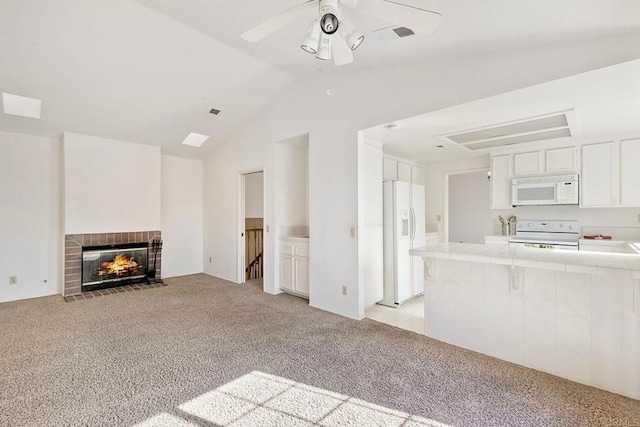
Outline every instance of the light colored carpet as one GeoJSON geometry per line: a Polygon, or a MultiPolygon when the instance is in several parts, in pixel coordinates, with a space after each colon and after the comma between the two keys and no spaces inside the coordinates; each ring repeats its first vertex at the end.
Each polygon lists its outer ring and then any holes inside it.
{"type": "Polygon", "coordinates": [[[371,320],[355,321],[310,308],[306,301],[289,295],[272,296],[262,293],[256,285],[239,285],[202,275],[167,280],[167,287],[66,303],[59,296],[0,304],[0,426],[93,425],[222,425],[228,422],[240,425],[374,425],[429,425],[429,420],[455,426],[501,425],[534,426],[640,425],[640,402],[578,384],[458,348],[371,320]],[[283,407],[293,416],[283,419],[283,407]],[[250,396],[259,395],[256,401],[246,398],[247,389],[250,396]],[[315,394],[312,400],[300,390],[315,394]],[[272,395],[261,395],[272,387],[272,395]]]}

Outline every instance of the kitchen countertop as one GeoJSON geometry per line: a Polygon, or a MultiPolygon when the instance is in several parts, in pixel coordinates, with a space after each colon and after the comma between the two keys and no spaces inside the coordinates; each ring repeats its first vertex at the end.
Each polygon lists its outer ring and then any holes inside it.
{"type": "Polygon", "coordinates": [[[535,268],[591,274],[604,275],[626,271],[630,272],[635,279],[640,279],[640,254],[612,253],[596,253],[585,251],[571,251],[555,249],[544,249],[487,245],[481,244],[457,243],[450,242],[427,247],[418,248],[410,250],[411,255],[427,258],[446,259],[535,268]]]}
{"type": "Polygon", "coordinates": [[[623,240],[603,239],[587,239],[581,238],[579,241],[579,245],[586,247],[590,245],[595,246],[615,248],[619,248],[620,250],[615,253],[640,254],[640,243],[623,240]]]}
{"type": "Polygon", "coordinates": [[[281,236],[278,238],[282,241],[301,242],[308,242],[309,238],[309,236],[281,236]]]}

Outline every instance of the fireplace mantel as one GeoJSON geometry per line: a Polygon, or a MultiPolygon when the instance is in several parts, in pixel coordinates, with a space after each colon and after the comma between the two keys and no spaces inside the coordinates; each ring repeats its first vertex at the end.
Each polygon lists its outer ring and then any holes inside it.
{"type": "MultiPolygon", "coordinates": [[[[77,295],[81,294],[82,248],[88,246],[95,246],[130,243],[143,243],[148,244],[155,239],[161,239],[161,231],[143,231],[139,232],[104,233],[84,234],[71,234],[65,236],[65,268],[63,296],[77,295]]],[[[156,279],[161,279],[161,252],[157,252],[156,279]]]]}

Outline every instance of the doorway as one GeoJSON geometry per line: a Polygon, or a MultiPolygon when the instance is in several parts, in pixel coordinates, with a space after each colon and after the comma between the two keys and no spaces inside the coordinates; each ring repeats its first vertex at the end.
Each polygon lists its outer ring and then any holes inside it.
{"type": "Polygon", "coordinates": [[[493,222],[490,207],[490,184],[486,169],[447,174],[445,193],[447,197],[447,212],[445,216],[447,221],[445,241],[453,242],[485,244],[484,236],[493,234],[493,222]]]}
{"type": "Polygon", "coordinates": [[[251,282],[262,287],[264,270],[264,171],[257,171],[241,174],[240,179],[240,222],[239,267],[239,283],[251,282]]]}

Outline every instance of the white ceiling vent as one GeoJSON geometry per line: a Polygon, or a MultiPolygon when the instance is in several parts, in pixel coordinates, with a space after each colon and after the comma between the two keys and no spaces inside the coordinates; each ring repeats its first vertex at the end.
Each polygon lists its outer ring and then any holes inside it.
{"type": "Polygon", "coordinates": [[[388,41],[400,38],[411,36],[415,34],[414,31],[409,28],[400,26],[392,26],[372,31],[380,40],[384,41],[388,41]]]}
{"type": "Polygon", "coordinates": [[[470,150],[479,150],[531,142],[547,140],[572,136],[570,121],[567,115],[573,111],[553,114],[549,116],[533,118],[465,132],[445,136],[445,138],[470,150]]]}

